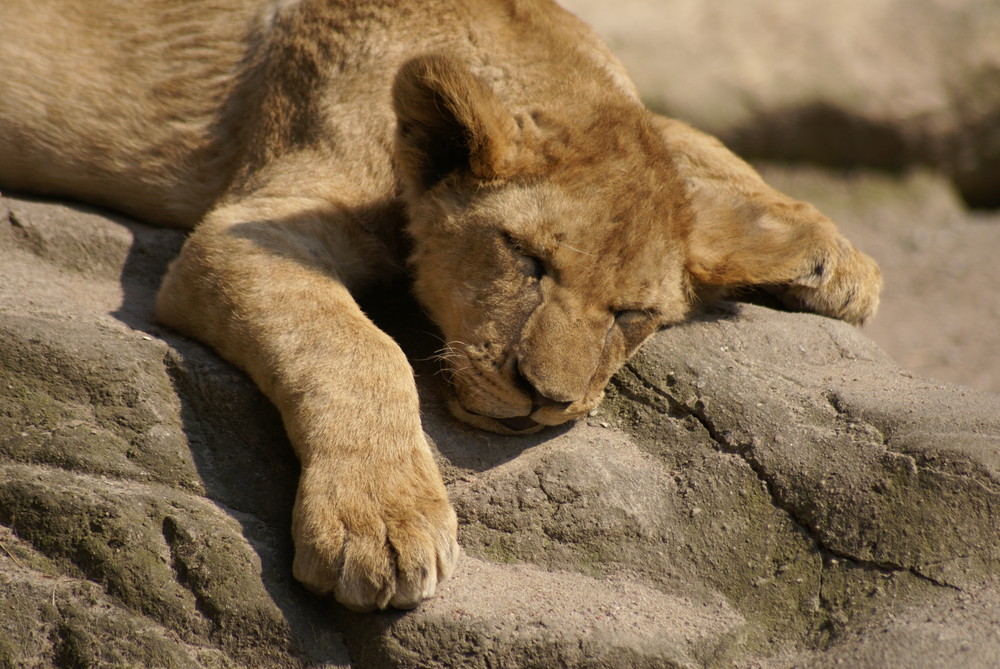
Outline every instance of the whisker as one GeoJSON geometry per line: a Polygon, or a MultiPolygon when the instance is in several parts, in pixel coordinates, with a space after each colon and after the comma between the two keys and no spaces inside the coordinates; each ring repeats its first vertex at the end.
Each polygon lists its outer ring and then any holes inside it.
{"type": "Polygon", "coordinates": [[[581,250],[571,246],[563,242],[557,242],[558,246],[564,247],[568,249],[581,254],[592,257],[596,257],[596,254],[587,252],[581,250]]]}

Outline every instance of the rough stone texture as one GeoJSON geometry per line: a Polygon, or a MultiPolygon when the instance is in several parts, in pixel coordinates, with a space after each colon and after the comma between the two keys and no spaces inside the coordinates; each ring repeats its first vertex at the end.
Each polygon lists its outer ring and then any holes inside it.
{"type": "MultiPolygon", "coordinates": [[[[298,667],[302,666],[419,667],[995,667],[1000,654],[1000,396],[924,380],[900,368],[859,331],[835,321],[729,302],[656,338],[614,379],[601,412],[577,425],[522,439],[471,431],[448,418],[439,407],[433,368],[418,364],[425,420],[461,520],[460,540],[467,553],[439,596],[413,612],[357,615],[306,593],[290,576],[289,518],[297,468],[275,412],[244,377],[204,348],[149,322],[157,279],[182,240],[182,233],[155,229],[82,207],[7,197],[0,199],[0,666],[298,667]]],[[[773,176],[835,201],[848,185],[838,180],[773,171],[773,176]]],[[[394,305],[385,327],[403,332],[428,330],[394,305]]],[[[913,184],[892,187],[905,214],[913,184]]],[[[416,359],[434,342],[406,341],[416,359]]]]}
{"type": "Polygon", "coordinates": [[[969,203],[1000,207],[1000,3],[978,0],[844,0],[840,2],[802,2],[798,0],[659,0],[566,0],[563,4],[596,27],[624,61],[649,104],[720,136],[743,155],[844,166],[866,165],[896,169],[914,164],[935,165],[950,174],[969,203]]]}
{"type": "Polygon", "coordinates": [[[243,376],[198,345],[159,331],[149,320],[159,276],[182,241],[181,233],[148,228],[79,208],[3,198],[0,209],[0,666],[110,666],[193,667],[345,665],[349,662],[339,635],[320,621],[325,607],[291,583],[288,522],[297,471],[275,412],[243,376]]]}

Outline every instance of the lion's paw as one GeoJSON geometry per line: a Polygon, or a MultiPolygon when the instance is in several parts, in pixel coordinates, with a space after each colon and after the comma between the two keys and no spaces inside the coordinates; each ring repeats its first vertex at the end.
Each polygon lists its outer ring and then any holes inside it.
{"type": "Polygon", "coordinates": [[[875,315],[878,308],[883,281],[878,265],[872,258],[848,245],[836,256],[816,263],[811,274],[785,287],[781,292],[781,297],[786,306],[796,309],[804,309],[843,320],[856,325],[863,324],[875,315]]]}
{"type": "Polygon", "coordinates": [[[393,607],[404,609],[412,608],[435,593],[439,583],[452,573],[459,553],[456,516],[432,461],[415,468],[403,466],[390,472],[369,472],[364,479],[335,473],[304,471],[293,517],[293,532],[296,548],[293,570],[295,577],[309,589],[320,594],[333,594],[338,601],[352,610],[363,611],[393,607]]]}

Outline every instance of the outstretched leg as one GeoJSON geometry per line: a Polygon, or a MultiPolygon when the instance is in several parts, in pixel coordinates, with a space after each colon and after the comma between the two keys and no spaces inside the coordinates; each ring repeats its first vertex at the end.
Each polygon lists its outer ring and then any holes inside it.
{"type": "Polygon", "coordinates": [[[877,264],[840,234],[834,223],[809,204],[795,200],[768,186],[755,170],[724,147],[721,142],[678,121],[657,116],[656,121],[685,182],[695,218],[688,240],[688,270],[697,282],[708,288],[726,289],[762,286],[775,294],[786,304],[861,325],[877,311],[882,280],[877,264]]]}
{"type": "Polygon", "coordinates": [[[369,268],[359,237],[348,225],[348,215],[327,201],[302,198],[254,198],[216,210],[196,229],[169,270],[158,298],[157,315],[163,322],[214,347],[222,355],[245,370],[279,409],[302,467],[292,526],[296,549],[294,576],[315,591],[334,594],[343,604],[360,611],[391,606],[408,608],[434,593],[437,583],[450,574],[457,556],[456,519],[420,423],[416,390],[410,366],[396,343],[372,323],[356,304],[347,287],[369,268]]]}

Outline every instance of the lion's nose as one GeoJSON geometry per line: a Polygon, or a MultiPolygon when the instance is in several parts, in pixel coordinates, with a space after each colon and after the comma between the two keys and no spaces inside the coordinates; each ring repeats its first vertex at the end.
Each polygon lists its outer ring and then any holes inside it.
{"type": "Polygon", "coordinates": [[[533,401],[533,409],[546,408],[553,408],[559,410],[564,410],[573,404],[574,400],[562,400],[549,397],[539,391],[535,384],[523,373],[519,362],[515,362],[514,371],[515,383],[531,396],[533,401]]]}

